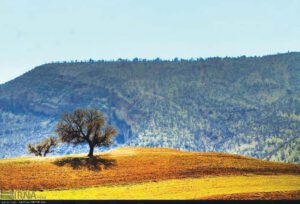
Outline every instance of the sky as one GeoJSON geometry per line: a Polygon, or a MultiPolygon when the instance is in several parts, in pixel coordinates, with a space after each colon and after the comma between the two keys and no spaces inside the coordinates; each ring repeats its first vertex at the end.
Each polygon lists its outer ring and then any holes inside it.
{"type": "Polygon", "coordinates": [[[165,59],[180,58],[191,58],[219,56],[260,56],[268,54],[284,53],[290,51],[300,51],[300,0],[174,0],[47,0],[0,0],[0,84],[8,81],[39,65],[55,61],[61,61],[97,59],[110,59],[127,58],[131,59],[135,57],[152,59],[158,57],[165,59]]]}

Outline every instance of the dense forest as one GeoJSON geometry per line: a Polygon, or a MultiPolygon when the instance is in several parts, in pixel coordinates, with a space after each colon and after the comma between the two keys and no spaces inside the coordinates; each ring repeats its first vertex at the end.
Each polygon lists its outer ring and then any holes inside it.
{"type": "MultiPolygon", "coordinates": [[[[213,151],[235,153],[269,160],[299,163],[300,159],[300,53],[287,53],[260,57],[254,57],[218,58],[199,59],[149,60],[142,59],[107,61],[66,62],[52,63],[39,66],[14,80],[0,86],[0,157],[7,157],[23,155],[26,151],[25,144],[39,140],[44,137],[53,134],[55,125],[62,113],[73,110],[78,107],[93,107],[102,111],[109,117],[109,122],[115,124],[119,130],[116,145],[144,146],[157,147],[168,147],[192,151],[213,151]],[[15,150],[11,151],[13,145],[15,150]]],[[[61,145],[57,153],[75,153],[83,151],[86,147],[75,148],[61,145]]]]}

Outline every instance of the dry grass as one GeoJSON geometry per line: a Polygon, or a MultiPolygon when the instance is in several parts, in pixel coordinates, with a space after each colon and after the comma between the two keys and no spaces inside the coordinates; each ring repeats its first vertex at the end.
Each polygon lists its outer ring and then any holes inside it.
{"type": "Polygon", "coordinates": [[[297,191],[285,191],[265,192],[245,193],[231,194],[219,195],[204,197],[201,199],[212,200],[300,200],[300,192],[299,190],[297,191]]]}
{"type": "MultiPolygon", "coordinates": [[[[246,198],[252,195],[270,195],[269,192],[276,192],[271,194],[273,197],[282,194],[277,191],[286,191],[299,192],[300,188],[300,176],[292,175],[262,175],[240,176],[223,176],[199,178],[175,179],[153,182],[147,182],[143,183],[113,186],[105,186],[79,189],[61,190],[48,190],[41,192],[37,192],[37,197],[43,197],[47,199],[126,199],[142,199],[140,200],[149,199],[207,199],[207,197],[215,197],[226,194],[231,198],[230,195],[234,195],[246,193],[246,198]]],[[[297,193],[293,196],[299,196],[297,193]]],[[[264,199],[261,196],[260,199],[264,199]]]]}
{"type": "Polygon", "coordinates": [[[0,160],[0,185],[2,189],[36,190],[51,189],[62,189],[79,188],[96,186],[128,184],[172,179],[195,178],[211,176],[236,175],[248,175],[252,174],[259,175],[274,175],[279,174],[300,175],[300,165],[281,163],[269,162],[242,156],[219,153],[204,153],[186,152],[169,149],[155,148],[120,148],[107,153],[102,154],[94,159],[89,159],[81,155],[75,155],[63,157],[42,158],[30,158],[4,159],[0,160]]]}

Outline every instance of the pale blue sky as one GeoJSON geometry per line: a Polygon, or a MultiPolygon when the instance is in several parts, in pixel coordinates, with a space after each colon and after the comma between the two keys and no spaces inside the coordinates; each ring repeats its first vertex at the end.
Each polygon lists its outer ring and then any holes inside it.
{"type": "Polygon", "coordinates": [[[110,59],[139,57],[144,58],[171,58],[178,57],[182,58],[220,56],[261,55],[300,50],[300,0],[93,0],[0,0],[0,84],[16,77],[38,65],[48,62],[80,59],[110,59]]]}

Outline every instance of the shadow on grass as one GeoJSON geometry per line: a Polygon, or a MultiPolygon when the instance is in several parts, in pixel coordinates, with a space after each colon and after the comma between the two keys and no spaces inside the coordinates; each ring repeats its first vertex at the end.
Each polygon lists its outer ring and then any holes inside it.
{"type": "Polygon", "coordinates": [[[55,161],[54,164],[58,166],[70,166],[74,169],[79,169],[86,168],[90,170],[97,171],[99,171],[103,169],[108,169],[114,167],[112,166],[116,166],[116,161],[113,159],[104,159],[96,156],[91,158],[85,157],[80,157],[66,158],[60,159],[55,161]]]}

